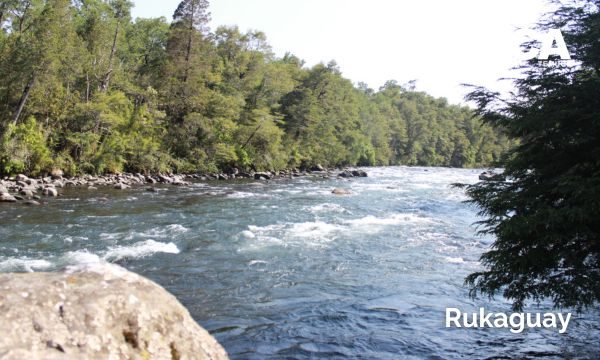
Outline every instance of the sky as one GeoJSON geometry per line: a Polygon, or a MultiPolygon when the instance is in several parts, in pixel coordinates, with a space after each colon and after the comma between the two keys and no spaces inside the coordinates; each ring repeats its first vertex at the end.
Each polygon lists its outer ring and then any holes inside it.
{"type": "MultiPolygon", "coordinates": [[[[212,20],[210,25],[212,30],[221,25],[237,25],[243,31],[252,29],[264,31],[276,55],[282,56],[288,51],[306,61],[307,66],[332,60],[337,62],[344,76],[356,83],[363,81],[376,90],[388,80],[396,80],[400,85],[416,79],[416,90],[425,91],[437,97],[445,97],[452,103],[464,103],[463,97],[469,91],[460,85],[465,83],[484,86],[504,93],[511,89],[511,82],[498,79],[517,75],[510,69],[519,64],[520,45],[525,39],[520,29],[531,28],[540,17],[550,9],[546,0],[372,0],[368,1],[350,0],[211,0],[210,5],[212,20]]],[[[133,17],[154,17],[163,16],[170,20],[180,0],[134,0],[136,5],[133,11],[133,17]]]]}

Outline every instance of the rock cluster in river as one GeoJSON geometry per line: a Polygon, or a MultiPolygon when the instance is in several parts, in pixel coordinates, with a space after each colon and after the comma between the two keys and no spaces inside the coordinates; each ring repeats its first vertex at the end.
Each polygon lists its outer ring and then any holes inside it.
{"type": "MultiPolygon", "coordinates": [[[[136,186],[162,184],[181,186],[190,185],[192,181],[228,180],[239,179],[252,179],[262,181],[300,177],[310,175],[328,178],[332,175],[330,170],[325,169],[320,164],[304,171],[294,169],[279,171],[254,172],[246,173],[234,168],[226,173],[201,175],[197,174],[157,174],[153,175],[133,174],[128,173],[122,174],[98,176],[87,175],[71,178],[64,178],[62,171],[56,170],[49,177],[31,178],[21,174],[13,178],[6,178],[0,181],[0,202],[21,202],[27,205],[39,205],[43,197],[59,197],[63,188],[70,187],[79,187],[94,190],[101,188],[111,188],[119,190],[124,190],[136,186]]],[[[342,178],[361,177],[368,177],[367,173],[362,170],[345,170],[337,175],[342,178]]]]}
{"type": "Polygon", "coordinates": [[[357,177],[368,177],[368,175],[365,171],[361,170],[346,170],[338,174],[338,177],[348,178],[357,177]]]}
{"type": "Polygon", "coordinates": [[[0,274],[0,359],[212,359],[219,360],[228,358],[226,352],[211,335],[194,321],[187,310],[170,294],[157,284],[117,266],[105,264],[86,269],[55,273],[0,274]]]}

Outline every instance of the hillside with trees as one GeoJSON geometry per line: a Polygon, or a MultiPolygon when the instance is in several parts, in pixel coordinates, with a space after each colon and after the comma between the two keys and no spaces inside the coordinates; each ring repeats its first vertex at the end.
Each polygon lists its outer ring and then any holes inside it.
{"type": "Polygon", "coordinates": [[[355,85],[345,78],[335,62],[307,67],[296,55],[275,56],[263,32],[255,31],[241,32],[237,27],[220,27],[213,31],[208,28],[210,17],[207,0],[183,0],[175,11],[171,22],[164,18],[132,20],[131,14],[132,2],[125,0],[8,0],[0,3],[0,173],[4,175],[19,173],[38,175],[61,168],[66,174],[136,172],[215,172],[232,168],[262,170],[277,170],[291,167],[369,165],[410,165],[472,167],[491,165],[509,148],[510,142],[501,132],[481,122],[469,108],[454,105],[390,80],[376,92],[362,83],[355,85]]]}

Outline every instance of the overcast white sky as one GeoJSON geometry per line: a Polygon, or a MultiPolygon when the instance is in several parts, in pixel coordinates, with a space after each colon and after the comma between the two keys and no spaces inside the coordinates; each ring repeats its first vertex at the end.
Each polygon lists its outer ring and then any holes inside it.
{"type": "MultiPolygon", "coordinates": [[[[519,46],[524,37],[516,28],[530,28],[549,8],[545,0],[419,0],[265,0],[211,0],[212,30],[221,25],[238,25],[242,31],[253,29],[264,31],[276,54],[280,56],[288,51],[305,60],[308,65],[336,60],[345,76],[355,82],[364,81],[377,90],[386,80],[395,79],[401,84],[417,79],[417,88],[439,97],[447,97],[452,104],[462,102],[466,90],[461,87],[460,83],[472,83],[503,91],[509,90],[509,84],[500,85],[498,78],[511,75],[510,68],[518,64],[519,46]]],[[[134,17],[152,17],[165,16],[169,21],[180,0],[135,0],[134,17]]]]}

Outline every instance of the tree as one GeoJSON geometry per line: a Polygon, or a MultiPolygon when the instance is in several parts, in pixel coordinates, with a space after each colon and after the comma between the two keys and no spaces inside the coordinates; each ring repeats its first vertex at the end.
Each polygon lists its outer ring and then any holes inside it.
{"type": "Polygon", "coordinates": [[[118,39],[120,34],[120,30],[124,21],[129,22],[131,8],[133,7],[133,2],[126,0],[111,0],[109,4],[114,13],[114,17],[116,21],[112,45],[110,52],[108,63],[108,68],[103,78],[100,86],[102,91],[107,92],[113,70],[113,65],[114,59],[117,49],[118,39]]]}
{"type": "Polygon", "coordinates": [[[13,123],[17,123],[23,113],[35,87],[46,86],[52,82],[47,79],[58,73],[62,61],[69,61],[74,37],[73,29],[70,25],[71,14],[70,1],[66,0],[49,0],[45,2],[35,1],[22,1],[14,8],[11,22],[12,30],[7,40],[8,43],[0,61],[1,72],[7,71],[8,85],[3,96],[6,108],[12,109],[11,119],[13,123]]]}
{"type": "Polygon", "coordinates": [[[195,44],[194,43],[195,38],[207,31],[207,25],[210,20],[210,15],[207,11],[209,5],[206,0],[185,0],[180,3],[173,16],[173,29],[177,30],[178,36],[185,42],[184,57],[184,68],[182,82],[185,83],[188,81],[192,58],[195,44]]]}
{"type": "Polygon", "coordinates": [[[571,65],[555,61],[545,64],[533,60],[523,67],[525,77],[515,82],[517,94],[509,99],[501,99],[498,94],[477,87],[467,98],[478,103],[478,112],[486,122],[504,131],[519,143],[500,164],[509,180],[505,182],[483,182],[466,188],[472,202],[480,207],[480,213],[485,219],[480,222],[481,234],[490,234],[496,237],[491,249],[482,255],[481,260],[486,269],[470,275],[465,281],[471,286],[471,296],[500,294],[513,301],[514,308],[520,309],[529,301],[538,302],[545,298],[550,298],[556,307],[574,307],[581,309],[598,302],[600,298],[600,180],[600,44],[600,0],[577,0],[562,6],[539,25],[542,29],[561,28],[572,56],[578,63],[571,65]]]}
{"type": "Polygon", "coordinates": [[[158,89],[164,79],[162,72],[166,63],[166,55],[165,51],[169,33],[169,26],[165,18],[161,17],[156,19],[137,19],[136,22],[129,27],[126,37],[128,44],[125,64],[129,66],[128,70],[135,74],[134,82],[144,88],[151,86],[155,89],[158,89]]]}
{"type": "Polygon", "coordinates": [[[213,48],[207,29],[209,18],[207,11],[208,4],[207,0],[184,0],[179,5],[173,16],[173,21],[170,28],[166,51],[167,59],[164,70],[166,78],[162,87],[162,92],[166,99],[166,111],[172,121],[176,124],[181,125],[187,115],[194,112],[201,112],[208,106],[206,102],[211,95],[207,86],[215,80],[212,76],[213,48]]]}

